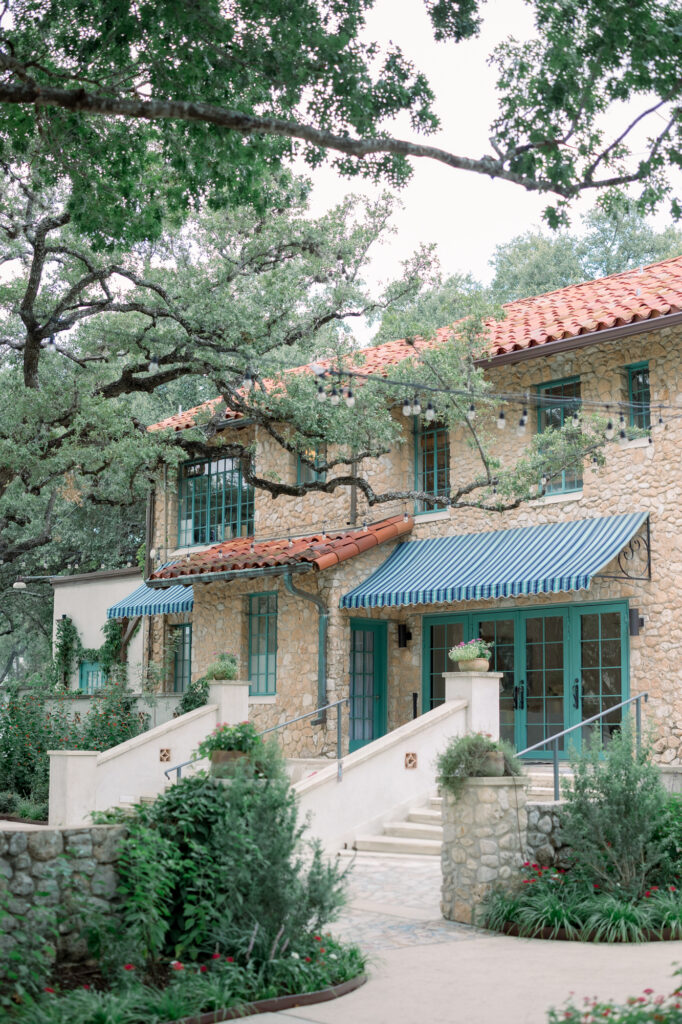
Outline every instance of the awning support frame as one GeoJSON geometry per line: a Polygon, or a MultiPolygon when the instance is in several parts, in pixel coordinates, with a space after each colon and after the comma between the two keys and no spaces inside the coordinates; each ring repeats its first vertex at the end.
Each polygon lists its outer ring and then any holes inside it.
{"type": "Polygon", "coordinates": [[[602,579],[636,581],[652,581],[650,530],[650,518],[648,515],[645,522],[645,536],[635,535],[621,551],[617,557],[617,561],[621,570],[621,574],[595,574],[594,579],[602,579]],[[646,575],[634,575],[628,571],[628,563],[633,561],[644,552],[646,556],[646,575]]]}

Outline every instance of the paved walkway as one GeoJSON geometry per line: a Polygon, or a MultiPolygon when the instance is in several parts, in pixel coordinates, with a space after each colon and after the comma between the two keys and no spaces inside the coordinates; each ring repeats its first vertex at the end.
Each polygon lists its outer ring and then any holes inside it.
{"type": "Polygon", "coordinates": [[[682,942],[618,946],[517,939],[443,921],[439,913],[440,865],[438,858],[411,858],[364,855],[355,861],[350,888],[350,901],[341,919],[331,929],[335,935],[360,944],[370,955],[370,981],[351,995],[331,1002],[248,1018],[251,1024],[500,1024],[546,1024],[548,1007],[561,1005],[573,991],[578,999],[593,995],[623,999],[652,987],[658,994],[673,991],[673,962],[682,963],[682,942]]]}

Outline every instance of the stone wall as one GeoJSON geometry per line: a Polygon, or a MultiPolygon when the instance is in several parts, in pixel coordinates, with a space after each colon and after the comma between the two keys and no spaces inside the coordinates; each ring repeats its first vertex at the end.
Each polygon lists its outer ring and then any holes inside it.
{"type": "Polygon", "coordinates": [[[86,957],[86,945],[78,926],[78,910],[86,901],[89,908],[107,913],[116,897],[118,878],[116,870],[117,848],[125,832],[122,826],[95,826],[75,829],[34,829],[0,830],[0,906],[7,900],[8,916],[0,920],[0,955],[11,947],[11,929],[17,925],[17,916],[26,917],[30,926],[31,917],[43,913],[45,908],[54,908],[59,922],[57,952],[61,958],[72,960],[86,957]]]}
{"type": "Polygon", "coordinates": [[[562,802],[548,801],[550,802],[533,802],[527,804],[528,820],[527,845],[528,852],[527,859],[542,866],[560,867],[565,868],[569,866],[571,849],[563,843],[561,831],[562,802]]]}
{"type": "Polygon", "coordinates": [[[477,907],[496,883],[512,881],[526,858],[527,813],[526,808],[528,779],[504,778],[468,778],[457,797],[446,791],[443,796],[442,890],[441,913],[447,919],[469,924],[475,923],[477,907]]]}

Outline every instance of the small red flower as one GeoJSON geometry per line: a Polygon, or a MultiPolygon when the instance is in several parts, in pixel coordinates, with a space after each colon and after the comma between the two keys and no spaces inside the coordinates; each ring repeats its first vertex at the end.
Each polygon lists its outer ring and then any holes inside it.
{"type": "Polygon", "coordinates": [[[670,892],[674,892],[676,891],[676,887],[672,885],[671,884],[668,888],[670,892]]]}
{"type": "Polygon", "coordinates": [[[134,964],[129,963],[124,965],[124,969],[128,971],[134,970],[135,968],[134,964]]]}
{"type": "Polygon", "coordinates": [[[55,990],[53,988],[49,987],[45,987],[44,990],[44,992],[54,994],[55,990]]]}
{"type": "Polygon", "coordinates": [[[659,889],[659,887],[657,886],[652,886],[651,889],[651,891],[658,891],[659,889]]]}
{"type": "Polygon", "coordinates": [[[205,973],[207,972],[207,968],[206,965],[201,965],[200,967],[200,971],[201,973],[205,973]]]}
{"type": "Polygon", "coordinates": [[[319,953],[320,951],[320,955],[321,954],[325,952],[325,949],[324,948],[320,948],[319,953]]]}
{"type": "Polygon", "coordinates": [[[184,968],[183,964],[179,962],[173,962],[171,965],[174,970],[179,971],[183,970],[184,968]]]}
{"type": "Polygon", "coordinates": [[[217,953],[213,953],[215,954],[212,954],[211,959],[215,960],[216,959],[220,959],[221,955],[222,954],[217,953]]]}
{"type": "Polygon", "coordinates": [[[233,963],[234,962],[234,958],[230,956],[229,956],[225,958],[227,962],[233,963]]]}
{"type": "Polygon", "coordinates": [[[311,957],[307,956],[305,958],[305,962],[311,962],[311,957]]]}
{"type": "Polygon", "coordinates": [[[651,988],[647,988],[643,990],[644,994],[647,995],[653,994],[654,990],[651,988]]]}
{"type": "Polygon", "coordinates": [[[88,990],[90,989],[90,985],[88,984],[84,984],[82,987],[83,989],[88,990]]]}
{"type": "Polygon", "coordinates": [[[595,889],[599,889],[600,887],[598,883],[593,883],[593,888],[595,889]]]}
{"type": "Polygon", "coordinates": [[[320,942],[322,941],[322,937],[318,935],[316,935],[313,937],[315,941],[319,941],[320,942]]]}
{"type": "Polygon", "coordinates": [[[649,898],[651,896],[651,892],[650,890],[646,890],[644,894],[645,898],[649,898]]]}

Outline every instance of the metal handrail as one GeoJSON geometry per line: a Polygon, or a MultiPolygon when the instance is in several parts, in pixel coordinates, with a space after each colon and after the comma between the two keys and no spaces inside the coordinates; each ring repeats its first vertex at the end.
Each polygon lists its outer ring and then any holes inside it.
{"type": "MultiPolygon", "coordinates": [[[[344,698],[327,705],[317,708],[310,712],[279,724],[262,731],[258,736],[260,737],[316,715],[333,708],[338,708],[337,715],[337,780],[341,781],[343,772],[341,755],[342,729],[341,711],[340,706],[349,702],[349,698],[344,698]]],[[[176,772],[176,782],[182,777],[182,769],[187,766],[203,759],[203,757],[195,757],[164,770],[164,774],[170,781],[170,772],[176,772]]]]}
{"type": "Polygon", "coordinates": [[[560,800],[559,783],[559,769],[558,744],[560,739],[572,732],[600,719],[625,706],[635,703],[636,727],[636,743],[638,752],[641,746],[641,701],[648,702],[648,691],[628,699],[543,740],[517,753],[519,757],[535,750],[545,748],[551,743],[553,747],[554,800],[560,800]]]}

